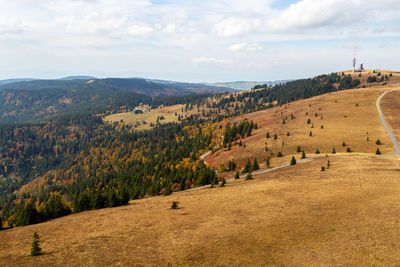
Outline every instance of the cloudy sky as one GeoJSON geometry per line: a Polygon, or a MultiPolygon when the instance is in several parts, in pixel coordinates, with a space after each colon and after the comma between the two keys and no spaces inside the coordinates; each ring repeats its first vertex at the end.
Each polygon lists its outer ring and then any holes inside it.
{"type": "Polygon", "coordinates": [[[400,69],[400,2],[395,0],[236,0],[39,0],[0,0],[0,79],[20,77],[53,78],[70,75],[92,75],[100,77],[141,77],[188,81],[273,80],[306,77],[351,68],[353,46],[357,45],[359,58],[369,68],[400,69]]]}

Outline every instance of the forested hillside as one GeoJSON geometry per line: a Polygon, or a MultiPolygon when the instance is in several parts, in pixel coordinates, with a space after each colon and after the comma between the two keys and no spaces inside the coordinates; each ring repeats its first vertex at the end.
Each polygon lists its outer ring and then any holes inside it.
{"type": "Polygon", "coordinates": [[[247,121],[231,127],[222,127],[220,122],[226,118],[325,93],[357,87],[360,81],[349,76],[331,74],[274,86],[260,86],[248,92],[218,95],[189,95],[153,98],[125,90],[115,89],[122,86],[120,80],[107,80],[102,84],[92,82],[70,81],[51,83],[44,81],[35,81],[36,86],[40,85],[41,89],[35,89],[31,83],[18,83],[12,88],[0,90],[0,102],[7,104],[0,107],[0,112],[9,112],[26,120],[39,118],[43,121],[27,124],[0,124],[0,203],[1,217],[8,226],[29,224],[64,215],[70,212],[120,205],[131,199],[152,195],[165,194],[198,186],[218,182],[217,173],[199,160],[200,155],[209,150],[221,149],[239,136],[243,137],[250,136],[253,128],[257,129],[257,125],[247,121]],[[148,130],[138,131],[133,127],[120,122],[109,124],[102,122],[103,110],[119,107],[124,104],[133,106],[139,103],[147,103],[154,106],[186,103],[186,110],[197,109],[198,113],[183,117],[177,123],[157,124],[148,130]],[[54,102],[58,103],[54,108],[65,114],[46,117],[41,112],[41,108],[54,102]],[[222,135],[226,138],[221,145],[222,135]]]}

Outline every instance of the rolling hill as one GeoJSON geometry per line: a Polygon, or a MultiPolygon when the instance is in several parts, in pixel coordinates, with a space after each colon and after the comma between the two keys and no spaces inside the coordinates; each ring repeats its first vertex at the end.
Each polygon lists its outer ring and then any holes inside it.
{"type": "MultiPolygon", "coordinates": [[[[105,266],[114,265],[153,266],[220,266],[305,265],[317,266],[346,264],[353,265],[398,265],[400,256],[398,219],[400,212],[399,156],[377,157],[355,145],[364,142],[364,136],[358,140],[355,131],[354,148],[358,153],[329,155],[270,172],[254,175],[254,180],[248,181],[241,179],[230,182],[224,187],[182,192],[168,196],[161,196],[132,201],[128,206],[84,212],[43,223],[0,232],[0,237],[4,242],[0,243],[0,264],[25,265],[43,265],[56,264],[105,266]],[[31,236],[35,230],[41,237],[44,254],[35,258],[26,256],[30,248],[31,236]],[[181,209],[173,210],[169,209],[172,201],[178,201],[181,209]],[[321,166],[326,166],[329,159],[331,166],[322,173],[321,166]]],[[[384,116],[399,139],[400,125],[397,117],[400,98],[399,85],[392,85],[346,91],[343,98],[336,94],[326,95],[299,102],[286,107],[290,112],[317,102],[322,105],[335,103],[335,99],[352,101],[359,100],[360,106],[367,105],[372,99],[371,92],[376,91],[377,95],[387,90],[392,91],[383,97],[381,104],[384,116]]],[[[358,126],[346,123],[341,113],[330,113],[326,111],[327,121],[335,121],[350,133],[358,126]]],[[[384,131],[375,108],[367,106],[364,111],[371,108],[371,113],[363,114],[365,120],[370,120],[379,133],[382,129],[382,139],[384,131]]],[[[356,106],[344,104],[350,117],[362,112],[352,109],[356,106]]],[[[386,153],[391,153],[390,141],[383,141],[388,144],[386,153]]],[[[299,118],[304,110],[294,113],[299,118]]]]}
{"type": "MultiPolygon", "coordinates": [[[[4,148],[0,149],[2,164],[0,182],[3,213],[7,218],[3,225],[23,225],[49,220],[43,223],[0,231],[0,237],[8,245],[0,244],[0,264],[24,265],[41,264],[165,266],[251,265],[333,265],[343,263],[358,265],[371,264],[398,265],[398,230],[397,223],[400,186],[398,179],[399,148],[393,144],[383,123],[384,117],[398,139],[400,131],[398,115],[400,97],[399,72],[367,72],[360,76],[349,73],[325,75],[273,87],[258,87],[250,91],[203,98],[200,102],[155,109],[147,114],[175,122],[136,130],[120,117],[104,124],[100,116],[61,117],[39,125],[13,125],[1,128],[4,148]],[[26,257],[33,231],[39,232],[45,253],[37,258],[26,257]],[[62,207],[79,213],[52,220],[62,215],[55,213],[52,207],[57,199],[62,207]],[[85,211],[124,204],[129,198],[134,199],[129,205],[116,208],[85,211]],[[225,187],[215,188],[218,182],[214,169],[218,169],[218,180],[227,179],[225,187]],[[169,210],[172,201],[178,201],[181,209],[169,210]],[[253,176],[254,180],[233,179],[237,174],[241,178],[253,176]],[[368,82],[370,76],[376,76],[378,82],[368,82]],[[381,106],[383,117],[378,116],[377,106],[381,106]],[[26,215],[27,210],[36,216],[46,216],[40,218],[26,215]],[[247,171],[248,162],[253,162],[247,171]]],[[[121,81],[110,80],[102,86],[120,91],[121,81]]]]}

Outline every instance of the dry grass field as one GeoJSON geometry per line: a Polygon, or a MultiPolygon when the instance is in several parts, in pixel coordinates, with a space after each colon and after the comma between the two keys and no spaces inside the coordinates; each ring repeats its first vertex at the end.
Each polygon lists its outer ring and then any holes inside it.
{"type": "Polygon", "coordinates": [[[155,125],[158,117],[164,117],[164,119],[158,122],[162,124],[172,122],[178,122],[178,116],[174,114],[182,109],[183,105],[177,105],[171,107],[159,108],[145,112],[140,114],[136,114],[132,112],[120,113],[112,114],[105,117],[104,121],[111,123],[118,122],[123,122],[130,125],[137,125],[136,129],[139,130],[149,129],[151,124],[155,125]]]}
{"type": "MultiPolygon", "coordinates": [[[[381,125],[375,105],[376,100],[383,91],[399,88],[393,83],[386,86],[352,90],[325,95],[237,118],[239,122],[245,117],[258,123],[260,127],[252,136],[245,139],[247,148],[234,147],[207,160],[213,164],[226,161],[232,156],[243,161],[252,156],[266,158],[265,141],[275,153],[281,150],[284,155],[294,155],[298,144],[311,156],[317,147],[323,153],[329,156],[319,158],[265,174],[255,175],[254,180],[248,181],[242,179],[227,183],[226,187],[182,192],[165,197],[155,197],[132,201],[128,206],[84,212],[35,225],[0,231],[0,266],[249,266],[287,265],[292,266],[330,266],[335,265],[362,266],[366,265],[389,266],[400,265],[400,157],[377,157],[373,155],[377,146],[374,141],[379,138],[383,144],[379,147],[383,154],[394,152],[388,136],[381,125]],[[28,257],[33,231],[40,235],[44,254],[37,257],[28,257]],[[265,139],[266,131],[279,136],[278,140],[265,139]],[[180,210],[169,210],[172,201],[179,201],[180,210]],[[356,153],[345,153],[344,140],[356,153]],[[327,165],[328,159],[332,165],[323,173],[320,168],[327,165]],[[338,153],[335,157],[329,154],[334,146],[338,153]],[[313,122],[314,128],[306,123],[308,118],[313,122]],[[283,125],[281,120],[287,116],[288,120],[283,125]],[[309,137],[309,130],[313,130],[313,137],[309,137]],[[291,121],[290,113],[297,117],[291,121]],[[286,143],[282,149],[282,140],[286,143]]],[[[385,117],[399,140],[400,134],[400,90],[386,94],[381,103],[385,117]]],[[[280,164],[275,156],[273,165],[280,164]]],[[[278,160],[287,162],[290,156],[278,160]]]]}

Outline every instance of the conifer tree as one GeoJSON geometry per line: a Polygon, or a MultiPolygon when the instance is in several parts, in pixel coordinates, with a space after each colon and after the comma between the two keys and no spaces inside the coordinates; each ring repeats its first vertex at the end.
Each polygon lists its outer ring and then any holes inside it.
{"type": "Polygon", "coordinates": [[[278,152],[277,157],[283,157],[283,154],[280,152],[278,152]]]}
{"type": "Polygon", "coordinates": [[[221,183],[220,186],[220,187],[224,187],[226,183],[226,182],[225,178],[223,178],[221,183]]]}
{"type": "Polygon", "coordinates": [[[270,157],[267,157],[266,162],[267,169],[268,168],[270,168],[270,157]]]}
{"type": "Polygon", "coordinates": [[[297,149],[296,151],[298,152],[301,152],[301,148],[298,144],[297,149]]]}
{"type": "Polygon", "coordinates": [[[332,153],[332,154],[336,154],[336,152],[335,148],[333,148],[332,153]]]}
{"type": "Polygon", "coordinates": [[[236,172],[234,179],[239,179],[240,177],[239,172],[236,172]]]}
{"type": "Polygon", "coordinates": [[[292,156],[291,160],[290,165],[295,165],[296,164],[296,160],[294,156],[292,156]]]}
{"type": "Polygon", "coordinates": [[[34,232],[33,239],[31,247],[31,250],[30,255],[33,256],[37,256],[41,254],[41,249],[39,243],[40,243],[39,236],[36,232],[34,232]]]}
{"type": "Polygon", "coordinates": [[[301,159],[305,159],[306,157],[305,151],[303,149],[302,154],[302,155],[301,159]]]}
{"type": "Polygon", "coordinates": [[[257,159],[255,158],[253,163],[252,170],[252,171],[259,170],[260,169],[257,159]]]}
{"type": "Polygon", "coordinates": [[[379,149],[380,148],[377,148],[376,153],[376,155],[381,155],[381,153],[379,149]]]}
{"type": "Polygon", "coordinates": [[[250,172],[252,168],[251,163],[249,158],[243,170],[243,173],[247,173],[250,172]]]}

